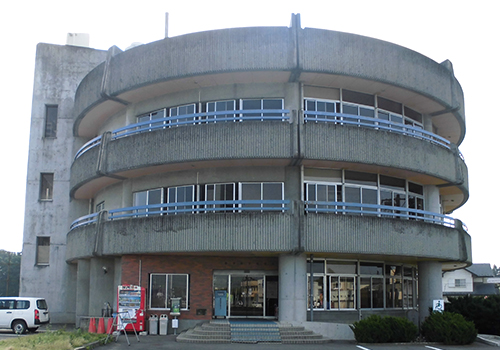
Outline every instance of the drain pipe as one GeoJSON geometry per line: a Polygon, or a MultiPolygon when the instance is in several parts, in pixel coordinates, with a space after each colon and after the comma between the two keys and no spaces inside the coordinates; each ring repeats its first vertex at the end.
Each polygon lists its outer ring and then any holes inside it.
{"type": "Polygon", "coordinates": [[[313,303],[314,299],[313,290],[314,290],[313,285],[314,287],[313,274],[313,259],[314,255],[312,254],[310,254],[310,264],[309,268],[310,272],[310,283],[309,287],[310,291],[310,296],[309,300],[310,308],[310,320],[312,323],[313,319],[313,311],[314,307],[313,303]]]}

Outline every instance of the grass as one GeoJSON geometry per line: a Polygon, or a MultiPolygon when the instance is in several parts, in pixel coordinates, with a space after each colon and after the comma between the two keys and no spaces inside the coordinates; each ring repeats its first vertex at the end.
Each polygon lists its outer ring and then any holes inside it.
{"type": "Polygon", "coordinates": [[[84,332],[80,330],[72,331],[60,330],[41,333],[0,341],[0,350],[72,350],[75,348],[100,340],[104,341],[107,335],[84,332]]]}

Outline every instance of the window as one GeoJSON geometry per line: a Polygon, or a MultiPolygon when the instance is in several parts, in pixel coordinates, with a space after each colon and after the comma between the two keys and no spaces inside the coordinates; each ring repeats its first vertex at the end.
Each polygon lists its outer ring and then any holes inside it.
{"type": "Polygon", "coordinates": [[[16,305],[16,309],[29,309],[30,305],[30,301],[26,300],[17,300],[16,305]]]}
{"type": "MultiPolygon", "coordinates": [[[[311,183],[305,182],[305,197],[307,202],[342,202],[342,184],[333,184],[311,183]]],[[[307,209],[318,209],[314,212],[320,212],[324,209],[334,209],[335,206],[323,204],[316,204],[312,203],[307,205],[307,209]]]]}
{"type": "MultiPolygon", "coordinates": [[[[222,101],[210,102],[206,103],[206,113],[212,113],[226,111],[235,111],[236,107],[236,100],[230,100],[228,101],[222,101]]],[[[207,122],[230,121],[236,121],[236,116],[234,113],[230,114],[220,114],[216,114],[207,116],[205,118],[207,122]]]]}
{"type": "Polygon", "coordinates": [[[145,129],[145,131],[151,131],[151,128],[157,127],[161,127],[161,125],[164,125],[164,122],[155,122],[155,120],[157,120],[165,118],[166,109],[162,109],[161,110],[153,111],[153,112],[138,116],[137,118],[137,122],[139,123],[151,121],[151,123],[142,125],[139,126],[139,129],[145,129]]]}
{"type": "MultiPolygon", "coordinates": [[[[283,99],[245,99],[240,101],[240,110],[260,110],[262,109],[267,110],[271,110],[275,109],[279,110],[283,109],[283,99]]],[[[243,114],[243,117],[271,117],[275,116],[282,117],[284,113],[278,113],[268,112],[266,113],[247,113],[243,114]]]]}
{"type": "Polygon", "coordinates": [[[99,212],[104,210],[105,208],[105,202],[103,201],[99,203],[95,206],[95,212],[99,212]]]}
{"type": "Polygon", "coordinates": [[[150,274],[150,293],[149,297],[150,303],[150,309],[170,309],[171,305],[171,298],[181,298],[181,310],[189,310],[189,274],[150,274]]]}
{"type": "MultiPolygon", "coordinates": [[[[159,204],[163,203],[163,188],[158,188],[160,189],[155,189],[144,191],[139,192],[135,192],[133,200],[134,206],[147,206],[152,205],[159,204]]],[[[135,211],[137,213],[143,213],[148,212],[148,215],[157,214],[163,209],[159,207],[155,207],[153,208],[140,208],[135,211]]]]}
{"type": "Polygon", "coordinates": [[[50,251],[50,237],[37,237],[37,241],[36,242],[37,246],[36,257],[36,265],[49,265],[50,251]]]}
{"type": "Polygon", "coordinates": [[[40,178],[40,192],[39,196],[40,200],[52,200],[53,198],[53,188],[54,174],[52,173],[41,173],[40,178]]]}
{"type": "MultiPolygon", "coordinates": [[[[170,187],[167,191],[167,203],[178,203],[195,202],[195,185],[190,185],[188,186],[170,187]]],[[[179,206],[169,206],[167,212],[175,211],[175,214],[180,213],[187,212],[191,212],[192,209],[194,209],[194,205],[181,205],[179,206]]]]}
{"type": "MultiPolygon", "coordinates": [[[[340,102],[336,101],[324,101],[320,100],[306,99],[304,102],[304,107],[305,111],[310,112],[310,111],[330,113],[340,113],[340,102]]],[[[340,117],[333,116],[331,115],[327,116],[322,113],[317,115],[307,113],[306,116],[307,119],[316,121],[316,122],[327,119],[331,121],[334,120],[340,119],[340,117]]]]}
{"type": "Polygon", "coordinates": [[[455,287],[466,287],[466,279],[455,279],[454,284],[455,287]]]}
{"type": "Polygon", "coordinates": [[[5,309],[14,309],[15,304],[15,300],[0,300],[0,310],[5,309]]]}
{"type": "MultiPolygon", "coordinates": [[[[284,199],[283,194],[283,183],[263,182],[265,183],[240,183],[240,188],[241,200],[256,201],[276,200],[280,200],[280,201],[284,199]]],[[[240,205],[243,207],[255,209],[262,208],[270,208],[283,207],[284,204],[268,203],[247,203],[240,205]]]]}
{"type": "MultiPolygon", "coordinates": [[[[235,201],[237,197],[236,188],[237,188],[234,183],[228,183],[226,184],[208,184],[203,187],[200,191],[200,201],[235,201]]],[[[209,204],[205,205],[205,208],[235,208],[237,204],[231,203],[225,204],[209,204]]],[[[234,212],[234,210],[226,210],[219,209],[215,210],[207,210],[207,212],[234,212]]]]}
{"type": "Polygon", "coordinates": [[[45,108],[45,122],[44,137],[47,138],[55,138],[56,136],[57,130],[57,126],[58,106],[56,105],[46,105],[45,108]]]}
{"type": "MultiPolygon", "coordinates": [[[[190,105],[185,105],[172,108],[170,108],[169,113],[170,117],[172,117],[190,115],[194,114],[196,111],[196,105],[194,104],[188,104],[190,105]]],[[[172,118],[170,120],[170,124],[177,126],[185,124],[194,124],[196,118],[197,117],[193,116],[192,117],[172,118]]]]}
{"type": "Polygon", "coordinates": [[[360,265],[360,304],[361,308],[384,308],[384,268],[382,263],[362,263],[360,265]]]}
{"type": "Polygon", "coordinates": [[[403,306],[402,276],[401,273],[401,266],[386,265],[386,308],[402,308],[403,306]]]}

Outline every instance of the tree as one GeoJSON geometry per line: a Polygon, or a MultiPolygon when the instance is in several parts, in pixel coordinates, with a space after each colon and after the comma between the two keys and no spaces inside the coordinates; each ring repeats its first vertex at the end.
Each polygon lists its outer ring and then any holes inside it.
{"type": "Polygon", "coordinates": [[[4,250],[0,250],[0,296],[18,296],[19,294],[20,271],[21,257],[21,253],[9,252],[4,250]]]}

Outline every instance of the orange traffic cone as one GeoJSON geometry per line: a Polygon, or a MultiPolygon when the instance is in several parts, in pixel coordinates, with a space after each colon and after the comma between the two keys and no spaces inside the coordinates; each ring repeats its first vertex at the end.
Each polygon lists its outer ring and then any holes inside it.
{"type": "Polygon", "coordinates": [[[113,318],[108,318],[107,325],[107,332],[105,333],[110,334],[111,334],[111,331],[112,333],[114,327],[113,326],[113,318]]]}
{"type": "Polygon", "coordinates": [[[89,328],[88,332],[91,333],[96,333],[96,329],[95,318],[91,318],[89,324],[89,328]]]}
{"type": "Polygon", "coordinates": [[[104,318],[100,317],[102,318],[99,318],[98,326],[97,331],[98,334],[103,334],[105,333],[104,318]]]}

